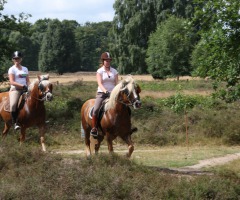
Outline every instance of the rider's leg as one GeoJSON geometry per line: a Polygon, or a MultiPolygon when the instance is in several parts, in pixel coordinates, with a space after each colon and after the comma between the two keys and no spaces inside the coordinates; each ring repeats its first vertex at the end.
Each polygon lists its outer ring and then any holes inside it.
{"type": "Polygon", "coordinates": [[[98,135],[97,126],[97,116],[93,115],[92,118],[92,124],[91,135],[96,136],[98,135]]]}
{"type": "Polygon", "coordinates": [[[13,122],[14,128],[15,130],[19,130],[20,128],[20,127],[17,122],[18,113],[17,110],[17,106],[19,98],[21,94],[19,91],[15,90],[11,90],[9,93],[10,105],[10,109],[12,120],[12,124],[13,122]]]}
{"type": "Polygon", "coordinates": [[[97,136],[98,134],[97,128],[98,118],[97,118],[99,111],[101,105],[104,99],[102,96],[102,93],[97,93],[95,101],[93,113],[92,120],[92,129],[90,133],[93,136],[97,136]]]}

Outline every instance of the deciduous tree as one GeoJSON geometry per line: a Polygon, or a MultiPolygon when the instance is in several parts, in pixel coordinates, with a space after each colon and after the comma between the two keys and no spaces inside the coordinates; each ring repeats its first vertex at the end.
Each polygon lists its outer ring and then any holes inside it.
{"type": "Polygon", "coordinates": [[[193,54],[192,61],[193,65],[197,68],[196,73],[202,77],[209,76],[215,80],[215,89],[219,89],[219,95],[227,101],[232,101],[238,99],[240,96],[239,76],[240,72],[240,45],[239,41],[240,37],[240,5],[238,0],[219,0],[209,1],[197,0],[196,2],[199,6],[196,11],[195,14],[194,22],[197,22],[200,28],[200,32],[201,40],[196,47],[193,54]],[[226,88],[222,89],[218,87],[218,83],[221,83],[222,81],[226,83],[226,88]]]}

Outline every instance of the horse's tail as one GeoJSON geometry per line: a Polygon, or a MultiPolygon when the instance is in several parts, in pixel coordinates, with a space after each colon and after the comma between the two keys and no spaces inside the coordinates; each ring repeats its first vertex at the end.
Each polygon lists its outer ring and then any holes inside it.
{"type": "Polygon", "coordinates": [[[85,130],[83,129],[82,120],[81,121],[81,128],[80,126],[81,132],[81,138],[85,138],[85,130]]]}

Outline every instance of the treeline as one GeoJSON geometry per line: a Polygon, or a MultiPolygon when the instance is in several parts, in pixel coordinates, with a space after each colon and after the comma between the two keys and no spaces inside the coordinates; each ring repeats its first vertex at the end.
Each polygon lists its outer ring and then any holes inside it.
{"type": "MultiPolygon", "coordinates": [[[[79,25],[76,21],[65,20],[61,21],[57,19],[44,19],[36,21],[33,25],[27,22],[22,23],[26,26],[24,34],[19,31],[13,31],[1,30],[2,33],[7,35],[9,43],[13,44],[11,49],[20,50],[24,55],[23,64],[27,66],[31,70],[38,70],[44,72],[52,71],[61,74],[65,72],[88,71],[95,71],[98,64],[101,51],[109,50],[108,47],[108,31],[111,26],[111,22],[91,23],[87,23],[83,26],[79,25]]],[[[5,66],[11,66],[11,51],[3,64],[5,66]]]]}
{"type": "MultiPolygon", "coordinates": [[[[5,16],[0,13],[0,21],[1,33],[0,44],[1,72],[11,65],[10,57],[13,50],[20,50],[25,54],[24,63],[31,70],[39,70],[43,72],[52,71],[59,73],[82,71],[95,71],[99,64],[99,58],[102,52],[110,51],[114,59],[113,64],[121,74],[142,74],[149,73],[156,78],[164,78],[168,76],[192,75],[209,76],[216,81],[214,88],[218,88],[218,82],[226,82],[227,88],[231,87],[231,90],[221,91],[221,96],[231,99],[236,99],[240,95],[239,79],[240,67],[239,63],[240,37],[240,23],[239,19],[240,5],[238,0],[216,0],[210,1],[198,0],[115,0],[114,6],[115,14],[113,21],[96,23],[88,22],[82,25],[73,20],[41,19],[33,24],[27,22],[26,15],[22,14],[19,18],[5,16]]],[[[4,9],[5,0],[0,2],[0,11],[4,9]]]]}

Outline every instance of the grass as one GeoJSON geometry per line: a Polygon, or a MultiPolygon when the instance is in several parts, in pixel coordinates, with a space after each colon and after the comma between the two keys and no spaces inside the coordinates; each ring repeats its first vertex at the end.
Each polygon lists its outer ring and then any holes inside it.
{"type": "MultiPolygon", "coordinates": [[[[85,150],[84,142],[81,137],[80,126],[80,110],[84,101],[95,96],[96,88],[96,83],[78,81],[71,85],[63,86],[58,84],[54,88],[54,101],[46,104],[48,124],[48,130],[46,136],[47,153],[40,152],[39,136],[36,128],[27,129],[27,141],[20,147],[15,133],[11,130],[6,139],[0,143],[0,199],[108,199],[239,199],[240,195],[239,168],[240,164],[238,159],[226,165],[207,169],[214,172],[214,176],[203,175],[197,176],[191,176],[184,174],[167,173],[160,168],[175,168],[195,164],[200,160],[224,155],[240,151],[239,142],[239,124],[240,106],[239,102],[227,105],[221,102],[209,103],[205,97],[196,97],[192,102],[196,103],[192,109],[188,110],[188,126],[189,146],[186,145],[186,130],[185,117],[183,113],[175,113],[171,106],[165,107],[161,98],[153,98],[147,97],[142,99],[143,105],[141,109],[132,111],[132,123],[140,130],[131,136],[135,144],[135,150],[130,161],[124,157],[127,147],[120,139],[116,139],[114,147],[116,154],[110,155],[107,152],[106,142],[101,146],[99,155],[87,160],[84,153],[74,154],[56,154],[55,151],[85,150]]],[[[177,82],[157,82],[140,82],[142,89],[157,92],[172,90],[178,91],[177,82]]],[[[183,90],[208,89],[208,82],[181,82],[183,90]]],[[[0,129],[4,124],[0,123],[0,129]]]]}
{"type": "Polygon", "coordinates": [[[156,151],[151,151],[144,152],[144,150],[139,152],[134,152],[133,158],[134,158],[137,163],[140,163],[144,165],[168,168],[176,168],[183,167],[196,164],[201,160],[202,160],[214,157],[219,157],[224,155],[233,153],[240,152],[240,147],[228,147],[214,146],[208,147],[210,146],[201,147],[203,146],[192,146],[188,148],[189,147],[175,146],[177,147],[171,146],[167,146],[169,147],[164,147],[156,149],[153,149],[156,151]]]}
{"type": "Polygon", "coordinates": [[[194,80],[188,81],[185,80],[181,81],[151,81],[153,82],[145,81],[138,81],[139,85],[140,85],[142,90],[145,91],[157,91],[155,92],[164,91],[174,91],[185,90],[192,91],[190,90],[201,91],[208,91],[208,90],[212,91],[212,82],[210,81],[207,82],[203,80],[194,80]]]}
{"type": "Polygon", "coordinates": [[[0,198],[3,199],[94,199],[189,199],[227,199],[225,198],[237,199],[240,194],[240,184],[239,179],[234,178],[230,179],[223,179],[224,175],[218,174],[211,176],[202,175],[189,177],[183,174],[170,174],[152,167],[145,166],[137,163],[133,160],[129,160],[119,155],[111,155],[101,154],[98,156],[94,156],[90,159],[80,157],[68,158],[60,155],[49,153],[43,153],[37,148],[24,146],[11,148],[12,144],[10,141],[1,146],[0,165],[0,198]]]}
{"type": "MultiPolygon", "coordinates": [[[[228,146],[189,146],[191,147],[183,146],[167,146],[161,147],[157,146],[135,145],[135,150],[133,153],[131,160],[139,164],[146,166],[153,166],[163,168],[178,168],[196,164],[201,160],[207,159],[215,157],[219,157],[224,156],[228,154],[239,153],[240,151],[240,146],[236,146],[232,147],[228,146]]],[[[62,152],[60,153],[65,156],[72,157],[70,156],[77,157],[75,156],[85,157],[85,147],[83,143],[74,147],[73,146],[69,147],[65,147],[51,150],[54,152],[62,152]],[[65,150],[68,149],[68,151],[65,150]]],[[[114,144],[114,152],[118,155],[124,157],[127,152],[127,146],[123,144],[114,144]]],[[[107,155],[108,153],[107,146],[103,144],[100,149],[99,154],[107,155]]]]}

